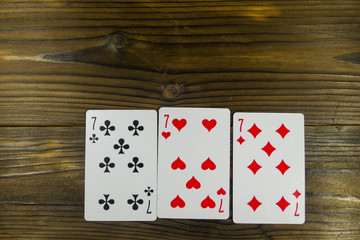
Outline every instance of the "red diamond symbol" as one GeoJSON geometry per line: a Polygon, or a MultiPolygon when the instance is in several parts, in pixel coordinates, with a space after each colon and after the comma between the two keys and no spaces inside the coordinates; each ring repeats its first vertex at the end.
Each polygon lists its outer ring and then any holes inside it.
{"type": "Polygon", "coordinates": [[[254,174],[255,175],[257,171],[261,168],[263,167],[259,165],[255,160],[255,158],[250,165],[248,167],[254,174]]]}
{"type": "Polygon", "coordinates": [[[276,131],[278,133],[282,136],[283,140],[284,138],[284,137],[291,131],[287,129],[283,123],[276,131]]]}
{"type": "Polygon", "coordinates": [[[275,149],[276,151],[276,148],[271,145],[269,141],[262,149],[262,150],[266,152],[269,157],[270,157],[270,156],[275,149]]]}
{"type": "Polygon", "coordinates": [[[280,164],[275,167],[282,173],[283,176],[284,174],[284,173],[291,167],[287,165],[284,161],[283,159],[280,164]]]}
{"type": "Polygon", "coordinates": [[[253,210],[255,212],[256,210],[262,203],[257,200],[255,196],[254,196],[251,201],[247,203],[253,210]]]}
{"type": "Polygon", "coordinates": [[[255,139],[256,137],[262,130],[257,127],[255,123],[254,123],[252,127],[247,131],[252,134],[255,139]]]}
{"type": "Polygon", "coordinates": [[[241,135],[237,140],[240,144],[241,145],[245,140],[241,135]]]}
{"type": "Polygon", "coordinates": [[[287,202],[283,196],[282,197],[276,204],[277,205],[281,208],[283,212],[284,212],[284,211],[290,204],[288,201],[287,202]]]}
{"type": "Polygon", "coordinates": [[[297,189],[293,194],[297,199],[301,194],[297,189]]]}

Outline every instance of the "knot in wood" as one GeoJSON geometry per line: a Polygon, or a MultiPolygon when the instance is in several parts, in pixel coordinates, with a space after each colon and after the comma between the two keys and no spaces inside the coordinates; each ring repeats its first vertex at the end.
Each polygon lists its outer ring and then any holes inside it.
{"type": "Polygon", "coordinates": [[[166,85],[163,90],[163,95],[165,98],[172,99],[176,97],[180,94],[182,90],[182,86],[178,84],[168,84],[170,85],[166,85]]]}
{"type": "Polygon", "coordinates": [[[124,48],[127,44],[127,37],[121,34],[116,34],[111,37],[110,42],[115,49],[120,49],[124,48]]]}

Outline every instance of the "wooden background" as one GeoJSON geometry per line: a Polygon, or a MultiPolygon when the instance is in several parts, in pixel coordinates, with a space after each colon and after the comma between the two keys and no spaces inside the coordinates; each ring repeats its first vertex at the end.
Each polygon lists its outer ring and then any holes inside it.
{"type": "Polygon", "coordinates": [[[104,0],[1,0],[0,5],[0,228],[0,238],[11,239],[111,239],[300,239],[360,239],[360,7],[360,0],[301,0],[245,1],[195,0],[104,0]],[[306,223],[302,225],[235,225],[230,221],[167,220],[163,219],[154,222],[85,222],[83,218],[84,182],[84,118],[86,109],[157,109],[162,106],[225,107],[232,111],[271,112],[303,112],[306,119],[306,223]]]}

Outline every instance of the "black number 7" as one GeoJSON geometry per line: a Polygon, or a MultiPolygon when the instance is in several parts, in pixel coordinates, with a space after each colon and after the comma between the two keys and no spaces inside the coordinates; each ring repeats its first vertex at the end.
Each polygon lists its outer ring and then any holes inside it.
{"type": "Polygon", "coordinates": [[[93,131],[95,128],[95,124],[97,117],[92,117],[93,121],[94,119],[93,124],[93,131]]]}

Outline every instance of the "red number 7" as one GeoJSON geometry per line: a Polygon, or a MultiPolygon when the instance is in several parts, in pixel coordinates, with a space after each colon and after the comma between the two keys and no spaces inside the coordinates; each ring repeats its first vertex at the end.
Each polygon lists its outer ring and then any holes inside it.
{"type": "Polygon", "coordinates": [[[169,116],[170,115],[166,114],[163,116],[166,117],[165,128],[167,128],[168,118],[169,120],[169,116]]]}
{"type": "Polygon", "coordinates": [[[242,131],[242,127],[244,119],[237,119],[241,122],[240,125],[240,133],[242,131]]]}

